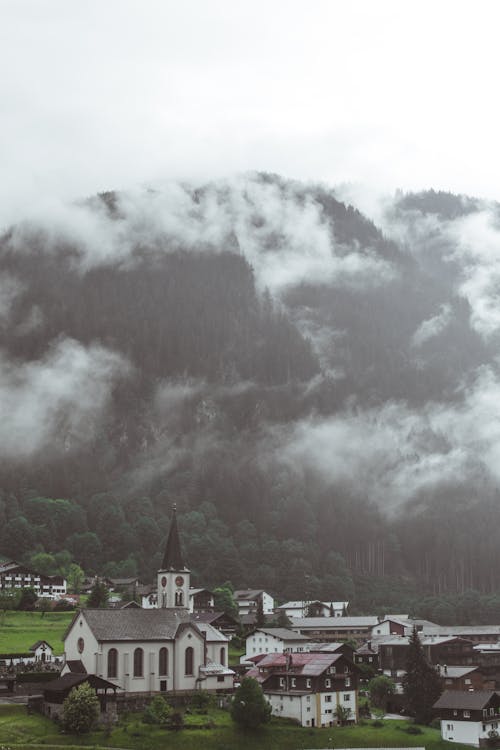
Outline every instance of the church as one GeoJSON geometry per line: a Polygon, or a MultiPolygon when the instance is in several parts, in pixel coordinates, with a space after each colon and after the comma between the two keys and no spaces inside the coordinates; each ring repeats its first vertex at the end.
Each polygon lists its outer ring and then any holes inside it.
{"type": "Polygon", "coordinates": [[[151,609],[140,608],[83,610],[77,612],[64,637],[65,655],[66,662],[62,674],[75,673],[92,675],[109,681],[129,694],[162,693],[199,690],[224,691],[232,688],[234,672],[228,668],[228,638],[210,624],[196,621],[189,609],[190,572],[184,564],[177,525],[175,505],[161,569],[157,572],[157,608],[151,609]]]}

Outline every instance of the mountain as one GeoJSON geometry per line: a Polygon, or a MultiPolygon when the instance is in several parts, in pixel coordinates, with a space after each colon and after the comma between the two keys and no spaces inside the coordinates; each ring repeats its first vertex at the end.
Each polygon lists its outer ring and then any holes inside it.
{"type": "Polygon", "coordinates": [[[378,225],[325,186],[299,183],[268,174],[252,174],[204,185],[166,184],[133,193],[108,192],[9,227],[0,240],[0,554],[57,567],[75,559],[87,569],[150,577],[156,569],[172,503],[177,503],[186,556],[200,585],[262,586],[285,598],[350,598],[355,607],[408,605],[425,595],[476,591],[498,605],[500,434],[497,412],[500,394],[498,293],[500,283],[498,206],[443,192],[398,195],[386,203],[378,225]]]}

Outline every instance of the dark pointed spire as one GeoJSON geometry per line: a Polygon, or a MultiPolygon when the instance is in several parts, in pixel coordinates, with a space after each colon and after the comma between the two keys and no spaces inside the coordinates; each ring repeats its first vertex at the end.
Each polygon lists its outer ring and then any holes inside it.
{"type": "Polygon", "coordinates": [[[184,570],[185,568],[183,560],[177,525],[176,508],[176,504],[174,503],[171,523],[162,564],[162,570],[172,570],[177,571],[184,570]]]}

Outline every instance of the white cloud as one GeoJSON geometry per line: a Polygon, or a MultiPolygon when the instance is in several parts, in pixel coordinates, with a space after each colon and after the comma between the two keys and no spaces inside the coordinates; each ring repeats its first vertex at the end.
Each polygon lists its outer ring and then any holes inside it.
{"type": "Polygon", "coordinates": [[[55,344],[40,361],[18,364],[11,362],[4,353],[0,353],[0,457],[9,459],[26,458],[43,449],[54,451],[68,450],[92,438],[102,421],[116,379],[129,373],[130,367],[121,356],[97,345],[86,347],[70,339],[64,339],[55,344]]]}
{"type": "Polygon", "coordinates": [[[420,347],[426,342],[442,333],[448,326],[452,318],[450,304],[444,304],[440,306],[440,310],[438,314],[428,319],[423,321],[414,333],[411,342],[414,347],[420,347]]]}
{"type": "Polygon", "coordinates": [[[500,378],[490,367],[479,369],[472,385],[462,390],[458,404],[429,403],[421,410],[412,409],[403,403],[388,403],[378,408],[362,410],[354,407],[330,418],[301,420],[290,431],[273,433],[278,456],[296,470],[312,470],[328,483],[347,486],[368,498],[375,500],[386,510],[391,510],[425,490],[431,490],[449,482],[462,482],[486,477],[497,483],[500,479],[500,378]]]}

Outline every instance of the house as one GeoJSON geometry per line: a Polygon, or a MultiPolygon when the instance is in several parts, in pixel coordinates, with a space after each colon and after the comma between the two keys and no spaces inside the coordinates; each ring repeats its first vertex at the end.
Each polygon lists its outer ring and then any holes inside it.
{"type": "Polygon", "coordinates": [[[277,614],[283,613],[288,617],[304,618],[309,616],[320,617],[338,617],[345,616],[349,603],[348,601],[338,601],[340,602],[315,600],[311,601],[296,600],[289,601],[275,608],[277,614]]]}
{"type": "Polygon", "coordinates": [[[491,732],[498,732],[500,720],[500,695],[495,691],[467,691],[447,690],[440,697],[433,707],[436,715],[440,719],[441,735],[444,740],[478,746],[487,745],[491,732]]]}
{"type": "MultiPolygon", "coordinates": [[[[435,665],[444,664],[459,666],[469,666],[477,664],[471,641],[462,638],[444,637],[427,637],[419,635],[425,656],[430,663],[435,665]]],[[[401,678],[405,674],[409,644],[409,637],[390,636],[377,642],[378,648],[379,668],[385,674],[395,679],[401,678]]]]}
{"type": "Polygon", "coordinates": [[[192,619],[195,622],[206,622],[214,627],[230,638],[236,633],[240,625],[239,621],[235,617],[228,613],[219,611],[204,612],[194,611],[192,619]]]}
{"type": "Polygon", "coordinates": [[[37,640],[28,650],[33,653],[35,663],[36,662],[47,663],[52,661],[54,656],[52,647],[49,643],[44,640],[37,640]]]}
{"type": "Polygon", "coordinates": [[[342,653],[288,653],[265,655],[246,675],[252,677],[260,683],[265,696],[270,704],[274,715],[294,719],[304,726],[332,726],[338,722],[338,711],[341,706],[345,717],[351,724],[358,721],[357,669],[342,653]]]}
{"type": "Polygon", "coordinates": [[[293,618],[290,628],[313,640],[320,641],[337,641],[342,639],[346,640],[350,639],[359,642],[363,642],[370,635],[372,627],[379,621],[376,616],[360,616],[358,617],[319,617],[293,618]]]}
{"type": "Polygon", "coordinates": [[[405,636],[410,635],[413,629],[413,622],[407,619],[397,619],[393,617],[388,617],[377,623],[372,629],[371,633],[373,637],[393,635],[405,636]]]}
{"type": "Polygon", "coordinates": [[[247,635],[246,642],[246,652],[240,659],[240,663],[245,663],[252,657],[262,654],[275,653],[298,652],[307,651],[308,638],[292,630],[286,628],[262,627],[254,630],[247,635]]]}
{"type": "Polygon", "coordinates": [[[486,643],[498,643],[500,640],[500,625],[488,625],[444,626],[440,626],[432,623],[422,625],[422,632],[425,636],[432,637],[455,637],[464,638],[473,642],[473,644],[486,643]]]}
{"type": "Polygon", "coordinates": [[[250,589],[238,590],[234,591],[234,598],[237,603],[240,617],[247,615],[256,615],[260,605],[264,615],[271,615],[274,611],[274,600],[271,595],[262,590],[250,589]]]}
{"type": "Polygon", "coordinates": [[[495,690],[495,680],[486,677],[479,667],[475,666],[459,666],[437,665],[437,669],[443,685],[443,689],[448,690],[470,691],[495,690]]]}
{"type": "Polygon", "coordinates": [[[358,665],[364,665],[371,668],[375,671],[377,671],[379,667],[378,647],[370,639],[360,646],[356,651],[354,657],[354,663],[358,665]]]}
{"type": "Polygon", "coordinates": [[[190,570],[184,565],[177,526],[175,505],[161,569],[157,573],[158,607],[146,609],[140,608],[85,610],[77,612],[64,637],[66,664],[62,674],[72,671],[68,665],[80,661],[87,674],[110,681],[128,694],[178,692],[202,689],[213,691],[225,691],[233,687],[233,671],[228,668],[228,638],[207,622],[196,621],[189,609],[190,570]]]}
{"type": "Polygon", "coordinates": [[[66,580],[61,576],[48,576],[35,572],[20,564],[14,561],[0,562],[0,593],[14,593],[16,589],[32,588],[38,597],[56,600],[66,596],[67,587],[66,580]]]}

